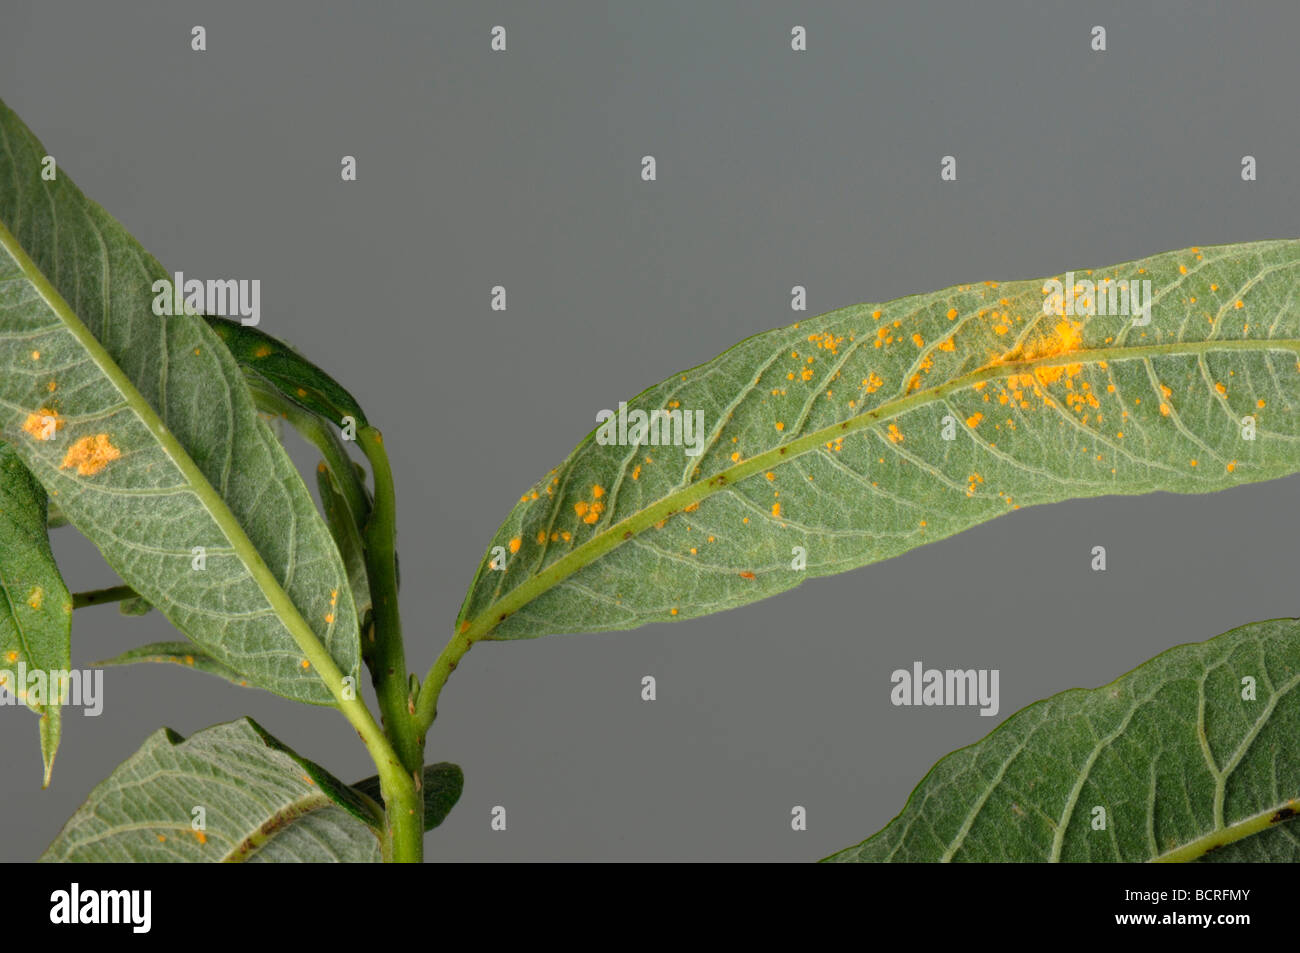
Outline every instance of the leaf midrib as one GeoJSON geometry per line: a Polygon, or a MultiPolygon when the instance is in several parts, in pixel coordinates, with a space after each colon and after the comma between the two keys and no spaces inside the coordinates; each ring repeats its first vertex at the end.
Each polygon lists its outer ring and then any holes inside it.
{"type": "Polygon", "coordinates": [[[1276,350],[1300,354],[1300,339],[1237,339],[1199,341],[1070,351],[1033,359],[992,363],[938,385],[887,401],[873,408],[770,449],[715,473],[710,477],[664,497],[656,503],[613,524],[510,591],[473,619],[458,618],[456,638],[470,644],[488,637],[496,626],[539,596],[600,557],[688,505],[704,499],[760,471],[772,469],[825,445],[826,439],[867,429],[880,421],[979,382],[1030,372],[1038,368],[1182,355],[1198,355],[1225,350],[1265,351],[1276,350]]]}
{"type": "Polygon", "coordinates": [[[231,543],[236,555],[245,565],[280,620],[309,660],[338,702],[337,685],[342,683],[342,675],[333,659],[282,587],[228,506],[147,401],[28,255],[4,223],[0,221],[0,244],[50,309],[87,352],[99,370],[115,387],[133,413],[142,421],[185,480],[187,489],[197,497],[231,543]]]}

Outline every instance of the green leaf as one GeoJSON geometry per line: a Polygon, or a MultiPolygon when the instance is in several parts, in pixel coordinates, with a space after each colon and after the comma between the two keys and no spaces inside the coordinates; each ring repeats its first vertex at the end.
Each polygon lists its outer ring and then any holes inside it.
{"type": "Polygon", "coordinates": [[[3,433],[73,524],[96,545],[125,582],[217,660],[244,674],[256,685],[297,700],[327,705],[334,698],[318,672],[328,657],[303,665],[321,643],[344,675],[358,671],[358,621],[340,558],[301,478],[258,414],[237,365],[205,322],[194,316],[155,317],[152,284],[168,276],[105,210],[84,198],[62,171],[49,183],[39,174],[45,150],[9,109],[0,105],[0,220],[13,229],[0,228],[0,416],[3,433]],[[206,551],[205,569],[196,571],[195,546],[206,551]]]}
{"type": "Polygon", "coordinates": [[[217,676],[245,688],[250,684],[244,676],[208,655],[192,643],[181,641],[164,641],[133,648],[111,658],[91,663],[94,668],[146,662],[175,664],[217,676]]]}
{"type": "Polygon", "coordinates": [[[292,347],[252,326],[247,326],[238,321],[216,316],[205,316],[207,321],[245,372],[267,382],[282,395],[340,427],[345,416],[353,417],[358,428],[369,424],[358,402],[331,376],[304,358],[292,347]]]}
{"type": "MultiPolygon", "coordinates": [[[[424,766],[422,788],[424,799],[424,831],[429,831],[439,826],[445,819],[458,801],[463,791],[464,777],[462,769],[458,765],[448,762],[424,766]]],[[[381,799],[380,781],[377,775],[353,784],[355,790],[376,801],[381,799]]]]}
{"type": "Polygon", "coordinates": [[[344,497],[332,470],[323,462],[317,467],[317,486],[326,522],[342,558],[351,585],[353,601],[362,619],[371,607],[371,596],[366,568],[364,547],[357,524],[344,497]]]}
{"type": "Polygon", "coordinates": [[[375,862],[380,858],[379,842],[370,829],[381,822],[376,805],[271,737],[250,718],[204,729],[186,740],[169,729],[160,729],[91,793],[85,805],[71,818],[42,857],[43,862],[234,862],[254,860],[375,862]],[[195,811],[203,807],[204,830],[193,830],[195,811]]]}
{"type": "Polygon", "coordinates": [[[1205,642],[1174,647],[1101,689],[1066,691],[1021,710],[979,742],[942,758],[916,788],[900,815],[864,843],[833,855],[828,861],[1099,861],[1300,859],[1296,828],[1289,823],[1300,806],[1300,644],[1300,620],[1282,619],[1243,626],[1205,642]],[[1098,807],[1105,811],[1105,829],[1093,829],[1098,807]]]}
{"type": "Polygon", "coordinates": [[[456,622],[464,641],[626,628],[705,615],[769,597],[811,578],[852,569],[931,543],[1018,508],[1074,498],[1159,491],[1202,493],[1294,473],[1300,460],[1300,240],[1187,249],[1075,275],[1075,281],[1150,281],[1154,300],[1145,326],[1127,315],[1045,314],[1044,303],[1055,300],[1044,280],[973,283],[881,304],[857,305],[749,338],[708,363],[669,378],[628,402],[628,412],[702,414],[700,455],[688,455],[682,426],[660,445],[601,443],[601,427],[523,495],[489,546],[456,622]],[[509,555],[504,571],[490,569],[494,549],[509,555]]]}
{"type": "Polygon", "coordinates": [[[16,693],[40,717],[39,734],[44,767],[43,786],[48,786],[60,738],[61,698],[56,697],[59,674],[70,671],[70,630],[73,602],[54,560],[47,534],[45,493],[10,447],[0,443],[0,594],[0,685],[16,693]],[[43,672],[35,697],[28,694],[24,683],[30,682],[19,673],[43,672]],[[43,683],[46,687],[42,696],[39,686],[43,683]]]}

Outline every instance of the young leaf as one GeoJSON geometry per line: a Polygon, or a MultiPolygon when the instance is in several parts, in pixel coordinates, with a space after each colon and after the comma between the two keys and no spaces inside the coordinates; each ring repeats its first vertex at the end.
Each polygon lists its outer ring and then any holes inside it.
{"type": "Polygon", "coordinates": [[[849,307],[748,339],[705,365],[677,374],[628,402],[625,433],[616,417],[588,435],[567,460],[526,491],[490,544],[458,617],[461,640],[504,639],[623,628],[708,614],[774,595],[810,577],[840,572],[894,556],[1024,506],[1105,494],[1202,493],[1294,473],[1300,463],[1300,241],[1269,241],[1183,250],[1071,276],[1074,283],[1059,296],[1049,281],[979,282],[881,304],[849,307]],[[1115,314],[1108,298],[1084,283],[1113,279],[1139,291],[1150,314],[1115,314]],[[672,420],[659,441],[635,447],[638,420],[672,420]]]}
{"type": "Polygon", "coordinates": [[[40,859],[63,862],[236,862],[253,860],[374,862],[380,859],[379,843],[370,828],[382,823],[375,804],[275,740],[250,718],[207,728],[185,739],[166,727],[151,735],[140,749],[97,786],[40,859]],[[195,808],[202,808],[203,829],[197,829],[195,808]]]}
{"type": "Polygon", "coordinates": [[[1294,741],[1300,733],[1300,620],[1282,619],[1243,626],[1205,642],[1172,648],[1101,689],[1066,691],[1019,711],[981,741],[942,758],[913,792],[902,812],[876,835],[827,859],[831,861],[1186,861],[1198,859],[1300,861],[1300,838],[1289,823],[1300,807],[1300,753],[1294,741]]]}
{"type": "Polygon", "coordinates": [[[345,416],[353,417],[358,428],[366,426],[368,422],[358,402],[331,376],[304,358],[290,346],[258,329],[233,320],[216,316],[205,316],[207,321],[245,372],[268,383],[284,396],[339,427],[345,416]]]}
{"type": "Polygon", "coordinates": [[[105,210],[85,199],[62,171],[49,183],[40,176],[45,150],[9,109],[0,103],[0,223],[0,245],[0,429],[73,524],[95,544],[126,583],[215,658],[261,687],[301,701],[330,704],[334,696],[305,656],[319,642],[345,676],[359,667],[358,621],[340,558],[302,480],[256,411],[237,365],[205,321],[187,314],[160,318],[152,313],[154,281],[167,278],[162,269],[105,210]]]}
{"type": "Polygon", "coordinates": [[[329,529],[342,558],[351,585],[353,600],[359,614],[364,619],[367,611],[371,608],[371,597],[365,562],[365,553],[359,530],[332,470],[323,462],[317,467],[317,485],[323,512],[329,529]]]}
{"type": "MultiPolygon", "coordinates": [[[[434,829],[442,823],[458,801],[463,790],[464,778],[462,768],[446,761],[431,765],[426,765],[423,770],[422,787],[424,798],[424,828],[426,832],[434,829]]],[[[353,788],[377,802],[381,797],[379,776],[373,776],[354,784],[353,788]]]]}
{"type": "Polygon", "coordinates": [[[131,649],[111,658],[91,663],[94,668],[146,662],[175,664],[217,676],[239,686],[248,687],[249,683],[244,676],[208,655],[192,643],[181,641],[166,641],[146,645],[131,649]]]}
{"type": "Polygon", "coordinates": [[[0,596],[0,686],[15,694],[40,716],[39,733],[44,769],[42,786],[48,786],[60,737],[60,699],[57,695],[58,675],[70,669],[70,629],[73,602],[60,574],[49,545],[46,520],[46,495],[10,447],[0,443],[0,596]],[[42,673],[35,696],[28,694],[27,680],[19,673],[42,673]]]}

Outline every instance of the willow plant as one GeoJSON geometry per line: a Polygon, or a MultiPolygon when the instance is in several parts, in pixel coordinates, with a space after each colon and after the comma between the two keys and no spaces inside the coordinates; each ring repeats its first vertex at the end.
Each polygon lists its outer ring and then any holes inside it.
{"type": "MultiPolygon", "coordinates": [[[[565,460],[524,490],[487,547],[442,653],[422,679],[407,669],[399,607],[395,485],[382,434],[349,391],[287,344],[237,320],[158,307],[183,292],[117,221],[78,190],[14,113],[0,107],[0,585],[0,650],[20,674],[9,685],[37,715],[47,784],[60,739],[60,712],[70,698],[73,607],[118,600],[130,614],[158,610],[182,635],[97,664],[167,661],[342,714],[375,762],[376,776],[350,785],[295,753],[247,717],[182,737],[162,728],[94,790],[45,853],[46,860],[421,860],[425,833],[446,818],[462,791],[461,769],[425,758],[443,686],[474,643],[679,622],[774,596],[807,580],[884,560],[1023,507],[1109,494],[1204,493],[1295,473],[1300,457],[1300,240],[1187,249],[1043,280],[971,283],[883,303],[852,306],[751,337],[711,361],[670,377],[611,410],[565,460]],[[109,590],[71,595],[54,563],[47,532],[66,521],[96,545],[122,582],[109,590]],[[319,451],[318,507],[268,421],[289,425],[319,451]],[[373,683],[377,713],[358,690],[364,667],[373,683]]],[[[832,860],[1081,860],[1300,859],[1289,822],[1300,794],[1300,633],[1295,620],[1269,620],[1169,651],[1102,689],[1066,692],[1014,714],[982,742],[941,759],[887,828],[832,860]]]]}

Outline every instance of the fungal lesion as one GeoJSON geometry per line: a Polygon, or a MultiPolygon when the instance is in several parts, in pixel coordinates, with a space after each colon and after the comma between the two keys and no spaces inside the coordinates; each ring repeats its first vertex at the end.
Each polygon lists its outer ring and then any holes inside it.
{"type": "Polygon", "coordinates": [[[99,473],[110,463],[122,457],[121,450],[113,444],[107,434],[101,433],[79,439],[69,448],[59,469],[75,468],[79,476],[90,476],[99,473]]]}

